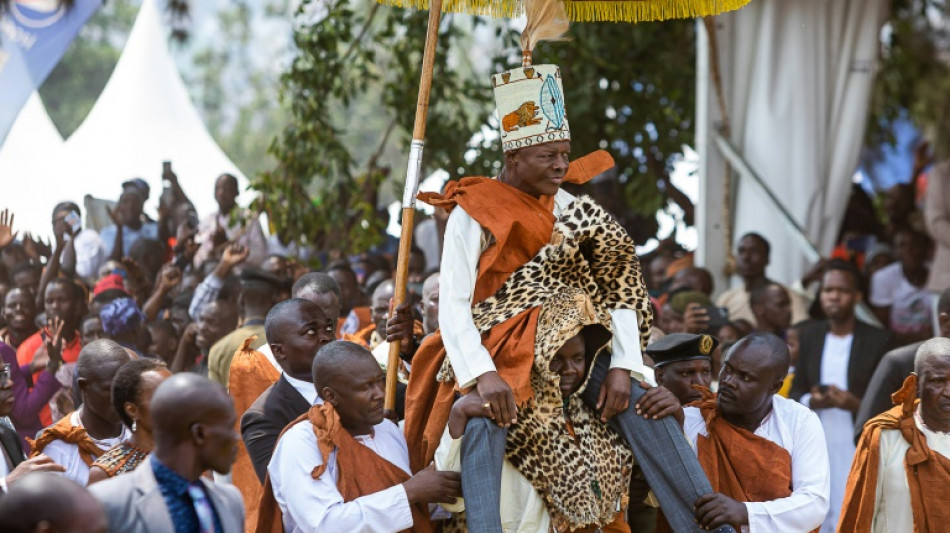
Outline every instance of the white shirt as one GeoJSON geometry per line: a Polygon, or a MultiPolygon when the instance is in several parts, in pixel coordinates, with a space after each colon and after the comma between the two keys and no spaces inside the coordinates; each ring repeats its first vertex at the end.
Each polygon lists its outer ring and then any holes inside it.
{"type": "Polygon", "coordinates": [[[305,398],[310,405],[321,405],[324,403],[322,399],[316,391],[314,383],[301,380],[293,377],[286,373],[283,373],[284,378],[305,398]]]}
{"type": "Polygon", "coordinates": [[[881,269],[872,276],[869,302],[873,305],[880,307],[891,307],[889,328],[899,334],[919,332],[931,325],[932,301],[936,296],[927,290],[926,285],[919,287],[912,285],[904,275],[902,266],[898,261],[881,269]]]}
{"type": "MultiPolygon", "coordinates": [[[[477,378],[483,374],[496,370],[492,358],[481,342],[481,335],[475,325],[472,315],[472,306],[479,259],[490,243],[483,228],[458,205],[450,214],[447,224],[442,258],[440,294],[439,322],[445,348],[458,382],[463,388],[472,386],[477,378]]],[[[643,365],[639,333],[640,318],[636,310],[618,309],[611,311],[613,336],[611,368],[622,368],[632,371],[637,379],[642,379],[643,365]]],[[[564,190],[559,190],[554,199],[555,204],[553,215],[560,216],[576,199],[564,190]]]]}
{"type": "MultiPolygon", "coordinates": [[[[335,449],[329,456],[325,472],[315,481],[311,476],[312,469],[324,463],[311,424],[305,420],[290,428],[278,442],[268,467],[274,495],[282,513],[285,532],[393,533],[413,527],[413,519],[410,504],[402,484],[345,503],[337,488],[338,472],[335,449]]],[[[402,432],[388,419],[374,427],[374,435],[355,437],[357,441],[404,471],[410,473],[407,444],[402,432]]]]}
{"type": "MultiPolygon", "coordinates": [[[[872,524],[872,533],[913,532],[913,513],[904,462],[905,456],[910,446],[898,430],[885,430],[880,433],[880,466],[878,472],[875,501],[875,512],[872,524]]],[[[950,434],[932,431],[925,426],[920,416],[918,407],[915,416],[916,427],[925,435],[927,446],[935,452],[950,458],[950,434]]]]}
{"type": "MultiPolygon", "coordinates": [[[[741,528],[745,533],[807,533],[818,527],[824,519],[829,505],[829,487],[830,479],[827,450],[821,425],[815,413],[796,402],[774,395],[772,401],[772,409],[753,434],[774,442],[788,451],[792,461],[792,495],[767,502],[745,502],[750,524],[741,528]]],[[[684,428],[688,440],[695,450],[699,435],[708,435],[705,422],[698,408],[686,406],[684,428]]]]}
{"type": "MultiPolygon", "coordinates": [[[[856,448],[853,435],[854,418],[850,411],[838,408],[815,409],[821,422],[827,445],[831,475],[830,482],[830,508],[821,529],[821,533],[835,533],[853,458],[856,448]]],[[[847,376],[853,339],[853,334],[841,337],[828,332],[826,336],[820,364],[820,384],[833,385],[846,392],[849,386],[847,376]]]]}
{"type": "MultiPolygon", "coordinates": [[[[88,485],[89,468],[82,459],[77,445],[58,440],[54,440],[45,447],[42,453],[48,456],[54,462],[65,468],[64,476],[84,486],[88,485]]],[[[99,440],[93,439],[94,444],[104,452],[126,440],[131,440],[132,434],[123,423],[121,433],[117,437],[99,440]]],[[[81,409],[70,414],[70,421],[72,425],[82,427],[80,416],[81,409]]]]}

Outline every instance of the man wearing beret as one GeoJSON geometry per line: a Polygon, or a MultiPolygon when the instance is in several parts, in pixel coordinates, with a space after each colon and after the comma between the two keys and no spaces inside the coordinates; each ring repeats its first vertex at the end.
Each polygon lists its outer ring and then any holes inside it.
{"type": "Polygon", "coordinates": [[[683,406],[702,399],[702,393],[692,386],[697,385],[709,388],[712,380],[711,369],[712,363],[711,354],[719,344],[718,340],[709,335],[698,335],[686,333],[673,333],[647,346],[646,351],[654,361],[654,367],[657,384],[665,387],[675,395],[683,406]]]}

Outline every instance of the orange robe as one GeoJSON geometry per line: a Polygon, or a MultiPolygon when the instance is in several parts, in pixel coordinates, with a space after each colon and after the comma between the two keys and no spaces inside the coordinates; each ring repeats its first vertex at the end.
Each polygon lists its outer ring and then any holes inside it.
{"type": "MultiPolygon", "coordinates": [[[[287,426],[281,434],[304,419],[311,422],[322,458],[328,458],[335,448],[338,474],[337,487],[344,502],[351,502],[360,497],[375,493],[405,482],[410,478],[408,474],[353,438],[342,425],[338,413],[330,403],[311,406],[309,411],[287,426]]],[[[256,532],[261,533],[283,533],[282,515],[273,493],[268,474],[261,500],[256,532]]],[[[427,504],[412,504],[413,527],[405,532],[416,533],[431,533],[435,530],[429,518],[429,510],[427,504]]],[[[322,464],[313,468],[312,478],[317,479],[326,472],[327,459],[322,464]]]]}
{"type": "MultiPolygon", "coordinates": [[[[708,478],[714,492],[721,493],[739,502],[764,502],[789,497],[792,493],[792,461],[790,453],[779,445],[748,430],[734,426],[719,416],[716,398],[708,389],[703,389],[704,398],[698,406],[706,424],[707,436],[699,435],[697,442],[697,453],[699,461],[708,478]]],[[[658,531],[669,531],[669,526],[661,519],[658,524],[658,531]]]]}
{"type": "MultiPolygon", "coordinates": [[[[449,211],[460,205],[468,215],[491,233],[493,241],[480,257],[473,298],[473,304],[491,296],[500,289],[511,274],[532,259],[550,240],[555,221],[553,197],[535,198],[495,179],[476,177],[448,183],[444,194],[426,193],[418,195],[422,201],[449,211]]],[[[410,451],[410,462],[413,472],[419,471],[432,461],[454,402],[455,384],[436,381],[446,355],[440,330],[425,338],[414,357],[406,397],[405,433],[410,451]]],[[[497,372],[511,388],[518,406],[533,399],[530,377],[534,356],[535,335],[539,310],[535,308],[519,314],[496,326],[482,335],[482,343],[492,357],[497,372]]],[[[575,183],[582,183],[613,166],[613,159],[605,152],[599,151],[572,162],[565,180],[575,183]]]]}
{"type": "Polygon", "coordinates": [[[891,396],[895,407],[870,420],[866,424],[853,461],[838,525],[838,532],[870,532],[875,512],[878,471],[880,464],[880,435],[883,430],[899,430],[904,438],[910,445],[904,460],[913,514],[914,533],[926,533],[944,531],[950,522],[950,507],[947,503],[950,494],[947,489],[950,478],[950,460],[927,447],[926,438],[915,425],[914,412],[916,408],[917,376],[912,374],[905,381],[901,389],[891,396]]]}
{"type": "MultiPolygon", "coordinates": [[[[242,348],[235,354],[231,364],[229,383],[229,393],[233,400],[237,416],[236,429],[240,432],[241,417],[244,413],[265,390],[278,380],[281,374],[267,359],[264,355],[249,347],[256,338],[255,336],[246,339],[242,348]]],[[[257,522],[258,506],[262,492],[262,486],[257,476],[242,440],[238,444],[236,460],[232,468],[232,482],[241,492],[246,508],[245,531],[249,533],[254,531],[257,522]]]]}

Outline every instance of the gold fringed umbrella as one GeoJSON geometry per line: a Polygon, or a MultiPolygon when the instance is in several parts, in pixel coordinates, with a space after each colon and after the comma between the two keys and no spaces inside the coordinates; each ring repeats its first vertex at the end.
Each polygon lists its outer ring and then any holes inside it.
{"type": "MultiPolygon", "coordinates": [[[[414,223],[415,199],[420,179],[427,113],[438,33],[442,12],[455,12],[494,17],[515,17],[524,13],[523,0],[376,0],[381,4],[406,8],[430,9],[421,78],[406,180],[402,202],[403,206],[402,228],[395,276],[394,307],[406,301],[408,268],[414,223]]],[[[751,0],[563,0],[564,12],[569,20],[577,22],[626,22],[630,23],[710,16],[738,9],[746,5],[751,0]]],[[[394,409],[400,342],[391,343],[388,361],[385,404],[386,409],[394,409]]]]}
{"type": "MultiPolygon", "coordinates": [[[[576,22],[625,22],[630,23],[667,20],[679,18],[692,18],[710,16],[738,9],[746,5],[751,0],[563,0],[565,11],[570,20],[576,22]]],[[[444,0],[440,7],[442,12],[453,12],[500,18],[510,18],[522,15],[524,10],[521,0],[444,0]]],[[[430,0],[378,0],[381,4],[405,8],[430,9],[430,0]]]]}

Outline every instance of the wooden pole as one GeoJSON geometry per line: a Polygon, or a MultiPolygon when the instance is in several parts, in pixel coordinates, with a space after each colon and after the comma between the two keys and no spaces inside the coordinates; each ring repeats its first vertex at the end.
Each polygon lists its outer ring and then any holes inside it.
{"type": "MultiPolygon", "coordinates": [[[[414,227],[415,197],[419,186],[430,91],[432,82],[436,49],[441,17],[442,0],[430,0],[428,24],[414,126],[403,198],[402,224],[396,271],[394,281],[394,308],[406,301],[409,260],[414,227]]],[[[385,399],[385,409],[395,409],[396,384],[398,378],[400,342],[395,341],[390,344],[387,369],[385,399]]]]}

